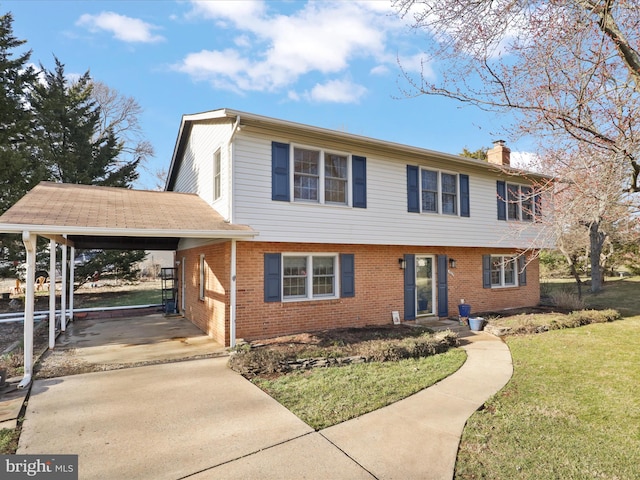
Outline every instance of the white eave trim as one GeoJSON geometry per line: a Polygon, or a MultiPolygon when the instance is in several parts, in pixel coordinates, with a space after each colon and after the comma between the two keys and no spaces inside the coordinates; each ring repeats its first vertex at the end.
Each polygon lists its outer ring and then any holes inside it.
{"type": "Polygon", "coordinates": [[[214,238],[237,239],[252,238],[260,234],[253,230],[186,230],[156,229],[99,228],[95,227],[76,227],[43,225],[21,224],[0,224],[0,233],[20,233],[24,231],[43,236],[46,235],[60,235],[65,234],[69,235],[114,237],[118,236],[133,237],[164,237],[187,238],[214,238]]]}

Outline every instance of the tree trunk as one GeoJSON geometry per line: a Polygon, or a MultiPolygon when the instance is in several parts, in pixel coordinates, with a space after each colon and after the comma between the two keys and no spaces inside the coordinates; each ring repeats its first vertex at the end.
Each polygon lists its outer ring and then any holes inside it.
{"type": "Polygon", "coordinates": [[[578,292],[578,296],[581,300],[582,296],[582,282],[578,271],[577,271],[574,258],[565,255],[566,259],[567,258],[571,274],[572,274],[576,282],[578,292]]]}
{"type": "Polygon", "coordinates": [[[590,249],[591,279],[591,293],[598,293],[602,288],[602,271],[600,261],[601,254],[603,245],[607,235],[599,230],[599,222],[592,222],[589,227],[590,249]]]}

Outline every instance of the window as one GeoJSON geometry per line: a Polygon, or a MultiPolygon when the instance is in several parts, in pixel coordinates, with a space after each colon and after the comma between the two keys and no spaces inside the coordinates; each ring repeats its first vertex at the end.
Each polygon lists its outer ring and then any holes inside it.
{"type": "Polygon", "coordinates": [[[199,291],[199,299],[204,301],[205,297],[205,282],[206,278],[205,271],[206,264],[205,263],[205,255],[201,254],[199,258],[199,280],[198,278],[199,284],[198,283],[199,291]]]}
{"type": "Polygon", "coordinates": [[[283,297],[286,300],[324,298],[333,298],[337,297],[336,278],[336,255],[283,255],[282,281],[283,297]]]}
{"type": "Polygon", "coordinates": [[[213,199],[214,201],[220,198],[221,194],[221,151],[217,150],[214,154],[213,169],[213,199]]]}
{"type": "Polygon", "coordinates": [[[491,256],[491,287],[498,287],[515,286],[517,285],[516,276],[516,257],[512,256],[491,256]]]}
{"type": "Polygon", "coordinates": [[[440,172],[432,170],[421,169],[421,198],[422,212],[442,213],[452,215],[457,215],[458,209],[458,175],[454,174],[440,172]]]}
{"type": "Polygon", "coordinates": [[[272,185],[271,199],[275,201],[324,204],[349,206],[355,208],[367,208],[367,192],[366,157],[326,151],[318,148],[312,148],[300,147],[278,142],[272,142],[272,185]]]}
{"type": "Polygon", "coordinates": [[[535,217],[535,205],[533,189],[528,186],[513,184],[507,184],[507,196],[506,200],[507,206],[507,220],[524,221],[533,221],[535,217]]]}
{"type": "Polygon", "coordinates": [[[319,203],[348,204],[348,156],[344,155],[297,147],[293,147],[293,181],[294,201],[306,201],[319,203]]]}

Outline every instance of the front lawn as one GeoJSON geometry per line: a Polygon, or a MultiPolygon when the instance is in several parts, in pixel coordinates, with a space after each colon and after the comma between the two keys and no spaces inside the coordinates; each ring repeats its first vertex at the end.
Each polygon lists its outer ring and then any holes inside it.
{"type": "Polygon", "coordinates": [[[484,408],[470,418],[464,431],[456,466],[456,479],[584,479],[588,478],[621,479],[639,478],[640,452],[640,323],[638,292],[638,278],[608,282],[603,293],[586,296],[587,307],[615,308],[634,316],[610,323],[589,325],[573,329],[553,331],[537,335],[506,337],[514,361],[514,376],[505,388],[488,401],[484,408]]]}

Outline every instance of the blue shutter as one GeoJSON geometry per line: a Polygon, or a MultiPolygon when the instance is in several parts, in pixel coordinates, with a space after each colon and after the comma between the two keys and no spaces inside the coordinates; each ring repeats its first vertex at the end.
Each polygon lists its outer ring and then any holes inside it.
{"type": "Polygon", "coordinates": [[[498,220],[506,220],[506,183],[503,181],[497,181],[497,216],[498,220]]]}
{"type": "Polygon", "coordinates": [[[459,174],[460,188],[460,213],[462,217],[470,217],[470,204],[469,181],[469,175],[459,174]]]}
{"type": "Polygon", "coordinates": [[[420,199],[419,176],[419,167],[410,165],[407,165],[407,192],[408,212],[420,212],[420,199]]]}
{"type": "Polygon", "coordinates": [[[290,166],[289,157],[290,148],[288,144],[272,142],[272,200],[279,201],[290,201],[290,197],[289,164],[290,166]]]}
{"type": "Polygon", "coordinates": [[[341,276],[340,280],[341,288],[341,297],[355,297],[355,273],[354,254],[340,254],[340,272],[341,276]]]}
{"type": "Polygon", "coordinates": [[[406,254],[404,257],[405,264],[404,277],[404,320],[415,320],[416,316],[416,290],[415,259],[415,255],[411,254],[406,254]]]}
{"type": "Polygon", "coordinates": [[[491,288],[491,255],[482,255],[482,262],[483,288],[491,288]]]}
{"type": "Polygon", "coordinates": [[[527,282],[526,273],[526,259],[524,255],[525,254],[523,254],[518,257],[517,266],[518,264],[518,282],[520,286],[526,286],[527,282]]]}
{"type": "Polygon", "coordinates": [[[264,253],[264,302],[277,302],[281,301],[281,254],[277,253],[264,253]]]}
{"type": "Polygon", "coordinates": [[[448,260],[446,255],[437,255],[437,296],[438,294],[437,305],[438,316],[444,318],[448,317],[448,260]]]}
{"type": "Polygon", "coordinates": [[[542,198],[540,194],[536,194],[534,197],[534,221],[540,221],[542,220],[541,215],[542,217],[542,198]]]}
{"type": "Polygon", "coordinates": [[[353,196],[353,207],[360,208],[367,208],[367,195],[366,172],[366,158],[364,157],[354,155],[352,158],[352,174],[353,196]]]}

